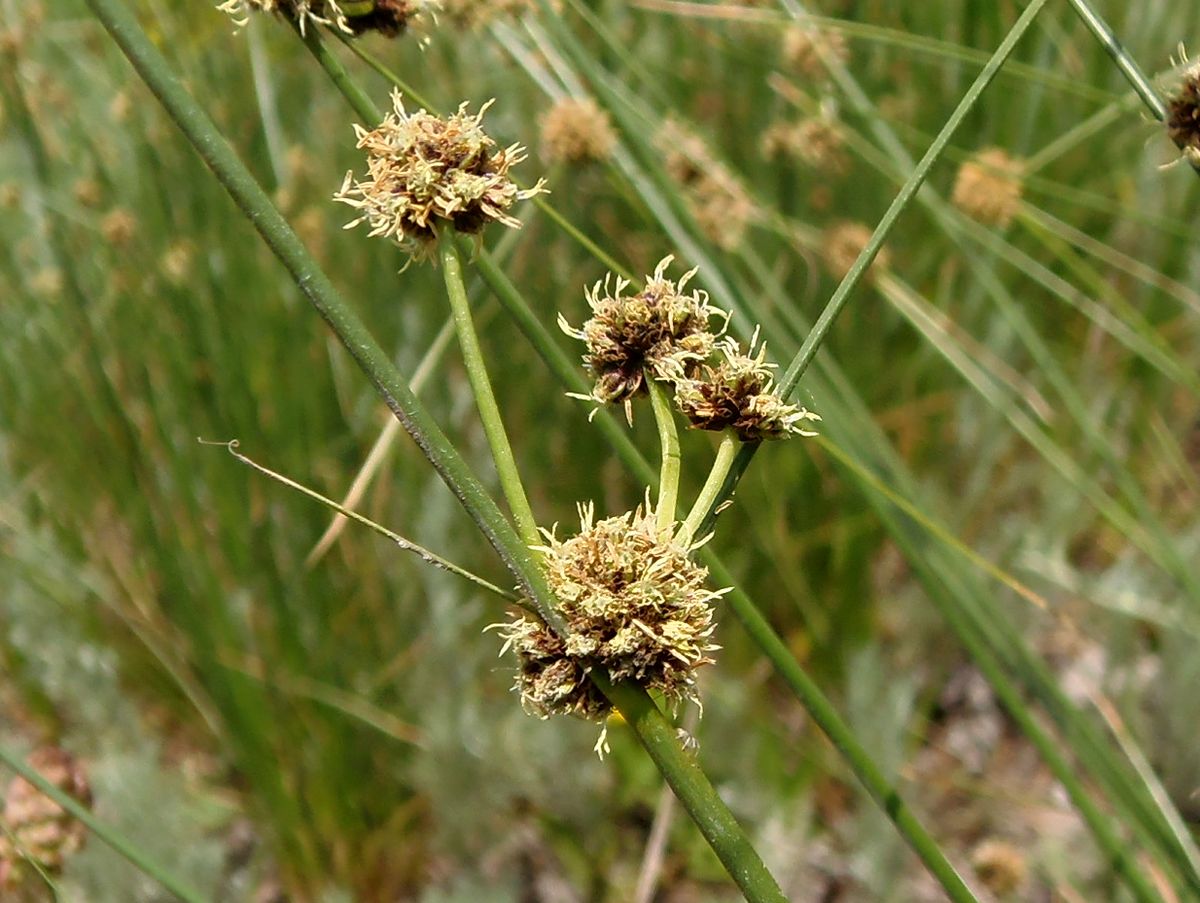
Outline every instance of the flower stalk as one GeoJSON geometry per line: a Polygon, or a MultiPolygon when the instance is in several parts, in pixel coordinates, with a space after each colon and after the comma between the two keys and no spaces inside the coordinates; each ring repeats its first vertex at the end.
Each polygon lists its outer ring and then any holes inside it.
{"type": "Polygon", "coordinates": [[[537,526],[496,401],[472,317],[453,228],[439,228],[439,250],[444,279],[455,328],[472,390],[504,495],[521,537],[527,546],[537,545],[539,540],[537,526]]]}
{"type": "Polygon", "coordinates": [[[681,460],[677,429],[670,399],[662,384],[654,380],[648,380],[647,383],[661,446],[661,461],[658,500],[656,511],[657,524],[660,535],[669,536],[674,526],[678,501],[681,460]]]}
{"type": "Polygon", "coordinates": [[[703,520],[714,504],[742,442],[733,430],[729,429],[723,432],[716,456],[709,474],[691,509],[680,528],[677,539],[680,543],[689,546],[698,535],[703,520]]]}

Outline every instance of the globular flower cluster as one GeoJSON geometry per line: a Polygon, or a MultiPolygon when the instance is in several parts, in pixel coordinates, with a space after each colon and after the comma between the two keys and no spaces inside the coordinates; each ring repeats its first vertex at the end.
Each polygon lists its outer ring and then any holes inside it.
{"type": "Polygon", "coordinates": [[[722,359],[715,365],[705,365],[702,378],[678,381],[675,395],[677,406],[697,429],[717,431],[733,430],[743,442],[782,438],[789,435],[814,436],[816,432],[805,428],[805,424],[820,420],[819,415],[783,401],[774,390],[773,379],[774,365],[766,361],[766,343],[760,343],[755,354],[757,335],[751,339],[749,354],[743,354],[735,342],[727,339],[719,343],[722,359]]]}
{"type": "Polygon", "coordinates": [[[965,214],[982,223],[1002,227],[1008,225],[1019,210],[1023,191],[1021,162],[1000,148],[991,148],[978,153],[960,167],[953,187],[952,200],[965,214]]]}
{"type": "Polygon", "coordinates": [[[508,175],[510,168],[526,158],[524,149],[517,143],[500,150],[480,125],[490,102],[474,115],[468,114],[464,103],[454,115],[442,119],[423,110],[407,114],[399,92],[393,92],[394,109],[377,128],[369,130],[355,125],[359,148],[367,151],[367,174],[358,180],[349,172],[334,199],[355,208],[361,214],[345,228],[368,222],[372,236],[388,236],[418,257],[426,254],[436,236],[436,227],[442,225],[463,233],[476,234],[493,221],[515,229],[521,223],[507,211],[515,202],[545,191],[542,180],[530,189],[520,190],[508,175]]]}
{"type": "Polygon", "coordinates": [[[568,98],[557,101],[540,120],[542,154],[547,161],[575,164],[606,159],[611,155],[616,143],[616,137],[607,113],[590,98],[568,98]]]}
{"type": "Polygon", "coordinates": [[[566,333],[587,343],[584,364],[597,380],[590,398],[601,404],[621,402],[629,415],[631,398],[647,392],[647,379],[674,382],[691,374],[713,352],[718,337],[710,329],[710,322],[715,316],[728,317],[710,304],[704,291],[685,292],[685,287],[697,270],[692,269],[675,282],[664,277],[673,257],[669,256],[660,261],[641,292],[627,295],[628,281],[617,277],[614,286],[611,276],[595,284],[586,295],[593,316],[579,329],[572,328],[561,314],[558,323],[566,333]]]}
{"type": "Polygon", "coordinates": [[[816,116],[794,123],[781,121],[773,123],[764,131],[760,144],[763,155],[767,159],[794,158],[812,169],[825,175],[838,176],[845,174],[849,165],[844,146],[845,141],[842,131],[836,122],[824,116],[816,116]]]}
{"type": "Polygon", "coordinates": [[[336,28],[347,34],[356,35],[369,31],[375,31],[392,38],[404,32],[411,23],[432,7],[436,7],[436,0],[225,0],[217,7],[231,16],[240,25],[244,25],[251,11],[277,13],[295,21],[303,34],[310,25],[323,25],[336,28]]]}
{"type": "Polygon", "coordinates": [[[481,28],[498,18],[517,16],[536,8],[536,0],[441,0],[440,7],[441,15],[460,28],[481,28]]]}
{"type": "MultiPolygon", "coordinates": [[[[7,899],[27,882],[41,884],[42,880],[38,873],[54,876],[60,873],[68,857],[82,846],[86,837],[86,828],[56,803],[23,778],[17,777],[5,789],[3,810],[0,814],[0,898],[7,899]]],[[[58,747],[48,746],[35,750],[29,757],[28,764],[48,781],[84,805],[91,805],[91,791],[83,769],[71,755],[58,747]]]]}
{"type": "Polygon", "coordinates": [[[587,676],[592,667],[601,666],[614,681],[629,680],[661,694],[669,704],[696,699],[695,678],[697,669],[712,662],[713,602],[725,592],[706,589],[707,569],[691,560],[688,547],[662,535],[648,503],[632,512],[595,522],[593,506],[580,506],[581,531],[561,542],[552,531],[543,531],[548,543],[538,549],[543,555],[546,575],[568,629],[565,640],[540,621],[522,615],[498,627],[505,642],[501,655],[510,648],[518,654],[519,666],[515,686],[527,711],[537,715],[568,714],[602,722],[612,707],[587,676]]]}
{"type": "Polygon", "coordinates": [[[631,422],[633,398],[646,393],[649,380],[661,382],[673,392],[676,406],[696,429],[717,431],[733,429],[743,441],[783,438],[790,435],[815,435],[803,425],[821,418],[805,409],[785,402],[775,391],[772,378],[773,364],[766,362],[766,347],[753,336],[748,354],[744,354],[735,340],[723,334],[730,315],[709,303],[707,293],[697,290],[686,294],[685,287],[697,270],[688,271],[676,284],[664,275],[673,258],[662,259],[640,293],[626,294],[627,280],[617,278],[613,292],[611,276],[596,284],[586,295],[594,315],[577,330],[560,314],[559,323],[563,331],[588,345],[583,363],[596,379],[591,395],[581,397],[601,404],[622,403],[631,422]],[[721,327],[714,333],[710,323],[719,317],[721,327]]]}
{"type": "Polygon", "coordinates": [[[1186,68],[1177,87],[1168,99],[1166,125],[1168,136],[1180,149],[1184,157],[1194,166],[1200,166],[1200,62],[1186,68]]]}
{"type": "Polygon", "coordinates": [[[655,137],[655,145],[663,155],[663,165],[668,175],[681,187],[690,212],[702,232],[715,244],[725,250],[735,249],[742,243],[749,227],[758,216],[758,210],[745,188],[734,174],[712,155],[702,139],[675,120],[668,119],[655,137]]]}
{"type": "Polygon", "coordinates": [[[849,49],[842,33],[822,30],[808,25],[801,24],[792,27],[784,32],[782,46],[784,63],[788,69],[804,76],[815,79],[824,76],[829,65],[833,63],[846,64],[849,59],[849,49]]]}

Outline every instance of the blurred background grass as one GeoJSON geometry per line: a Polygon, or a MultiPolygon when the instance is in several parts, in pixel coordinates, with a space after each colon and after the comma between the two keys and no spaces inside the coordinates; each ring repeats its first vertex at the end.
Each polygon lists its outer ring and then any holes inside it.
{"type": "MultiPolygon", "coordinates": [[[[218,899],[630,900],[661,790],[658,775],[618,726],[611,761],[594,760],[592,726],[525,717],[510,692],[511,665],[480,630],[501,612],[463,583],[415,564],[378,537],[352,528],[314,568],[304,563],[329,514],[194,440],[238,438],[249,455],[332,496],[344,493],[384,425],[381,406],[82,4],[3,4],[0,157],[0,543],[2,737],[12,744],[61,743],[89,764],[100,812],[218,899]]],[[[764,448],[723,519],[715,547],[962,867],[999,899],[1125,899],[1086,830],[938,610],[939,592],[969,596],[1044,666],[1064,699],[1109,705],[1162,808],[1195,829],[1200,758],[1194,741],[1197,614],[1197,259],[1193,231],[1197,179],[1173,155],[1065,4],[1051,4],[933,174],[930,200],[906,213],[888,245],[891,266],[853,298],[805,386],[825,437],[764,448]],[[992,144],[1037,163],[1013,225],[980,229],[946,206],[958,162],[992,144]],[[866,473],[906,496],[961,546],[888,519],[866,473]],[[1020,594],[961,555],[965,546],[1021,584],[1020,594]]],[[[549,22],[502,15],[467,28],[448,15],[427,38],[363,44],[442,109],[495,97],[489,132],[535,149],[524,177],[546,170],[536,153],[538,118],[575,77],[590,80],[622,131],[617,163],[555,170],[552,203],[630,271],[645,273],[672,251],[723,304],[718,276],[746,307],[736,332],[761,319],[774,356],[787,360],[838,281],[822,258],[822,230],[844,219],[875,223],[895,192],[906,154],[918,157],[1019,11],[1014,4],[826,2],[821,25],[846,40],[848,75],[799,69],[785,58],[786,17],[774,7],[645,4],[568,7],[562,17],[586,54],[588,71],[549,22]],[[654,135],[668,117],[684,125],[733,176],[714,237],[688,218],[688,187],[671,183],[654,135]],[[845,134],[845,171],[761,155],[765,130],[819,111],[845,134]]],[[[145,26],[406,374],[414,371],[447,317],[438,274],[377,243],[340,230],[349,213],[328,199],[357,158],[347,109],[284,23],[264,17],[239,34],[207,4],[136,4],[145,26]]],[[[937,891],[734,621],[724,617],[698,732],[704,765],[796,900],[938,900],[937,891]]],[[[606,513],[628,510],[643,496],[505,317],[492,316],[480,331],[537,516],[570,525],[578,499],[606,513]]],[[[504,573],[410,442],[399,441],[360,506],[367,515],[501,582],[504,573]]],[[[505,269],[546,322],[584,319],[583,289],[605,270],[529,205],[505,269]]],[[[680,818],[670,831],[658,900],[727,900],[736,894],[690,824],[680,818]]],[[[1108,10],[1132,55],[1156,70],[1200,25],[1194,9],[1156,1],[1108,10]]],[[[62,900],[160,900],[130,868],[95,844],[67,865],[62,900]]],[[[422,395],[481,472],[492,472],[461,365],[451,352],[422,395]]],[[[713,443],[685,434],[685,493],[698,489],[713,443]]],[[[1054,709],[1015,653],[1003,665],[1051,715],[1054,709]]],[[[346,53],[344,57],[381,106],[388,86],[346,53]]],[[[649,455],[657,447],[647,415],[632,430],[649,455]]]]}

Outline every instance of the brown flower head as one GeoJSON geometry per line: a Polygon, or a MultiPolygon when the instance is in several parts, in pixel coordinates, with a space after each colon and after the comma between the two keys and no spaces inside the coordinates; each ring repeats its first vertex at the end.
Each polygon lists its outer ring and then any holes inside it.
{"type": "Polygon", "coordinates": [[[540,120],[542,156],[549,162],[581,163],[593,160],[602,160],[611,155],[616,142],[616,137],[607,114],[590,98],[565,98],[556,102],[540,120]]]}
{"type": "Polygon", "coordinates": [[[497,18],[516,16],[536,8],[535,0],[441,0],[439,7],[439,17],[443,16],[460,28],[480,28],[497,18]]]}
{"type": "Polygon", "coordinates": [[[676,389],[676,404],[696,429],[717,431],[733,429],[744,442],[784,438],[791,435],[812,436],[817,434],[804,425],[821,418],[802,407],[786,403],[774,390],[773,377],[774,365],[766,362],[765,342],[754,351],[758,331],[751,340],[749,356],[742,354],[736,342],[728,338],[719,344],[724,359],[714,366],[705,364],[701,377],[678,381],[676,389]]]}
{"type": "Polygon", "coordinates": [[[749,226],[757,216],[757,209],[744,187],[734,174],[714,157],[700,138],[675,120],[668,119],[655,138],[655,144],[664,155],[664,166],[668,175],[683,188],[688,208],[700,229],[713,243],[726,250],[732,250],[740,245],[749,226]]]}
{"type": "Polygon", "coordinates": [[[366,220],[373,236],[389,236],[419,257],[426,253],[436,236],[435,225],[446,225],[461,233],[475,234],[494,221],[516,229],[521,222],[507,212],[515,202],[545,191],[541,180],[531,189],[520,190],[508,175],[509,168],[525,159],[524,149],[516,143],[500,150],[480,126],[489,101],[476,115],[467,115],[465,102],[450,118],[439,118],[423,110],[410,115],[405,111],[399,91],[393,93],[394,110],[372,131],[355,125],[359,148],[367,151],[367,175],[359,181],[349,172],[334,199],[355,208],[360,214],[346,229],[366,220]]]}
{"type": "MultiPolygon", "coordinates": [[[[1194,63],[1184,71],[1177,87],[1169,96],[1167,104],[1168,114],[1165,120],[1168,136],[1180,149],[1184,157],[1195,166],[1200,166],[1200,63],[1194,63]]],[[[1181,47],[1180,55],[1182,63],[1187,58],[1181,47]]]]}
{"type": "Polygon", "coordinates": [[[971,854],[971,863],[977,875],[990,891],[1002,897],[1015,893],[1025,882],[1028,872],[1027,857],[1019,848],[1006,841],[995,838],[991,838],[980,843],[971,854]]]}
{"type": "Polygon", "coordinates": [[[402,33],[431,6],[437,8],[436,0],[224,0],[217,8],[230,15],[239,26],[244,25],[251,11],[277,13],[296,22],[303,34],[309,25],[323,25],[336,28],[346,34],[357,35],[369,31],[376,31],[388,37],[396,37],[402,33]]]}
{"type": "Polygon", "coordinates": [[[796,25],[785,31],[783,38],[783,58],[787,68],[807,77],[816,78],[824,75],[829,63],[836,62],[843,64],[849,61],[849,50],[844,37],[841,33],[822,30],[808,25],[796,25]]]}
{"type": "Polygon", "coordinates": [[[570,714],[602,722],[612,706],[586,676],[593,665],[604,667],[613,680],[630,680],[647,689],[661,692],[670,704],[696,699],[695,671],[712,660],[713,603],[722,593],[706,589],[707,570],[690,559],[688,548],[661,535],[648,502],[635,511],[596,522],[592,505],[580,506],[581,532],[562,542],[550,531],[543,531],[548,543],[539,549],[543,554],[548,582],[559,600],[569,633],[565,641],[540,622],[521,615],[500,627],[505,649],[515,650],[520,664],[515,686],[527,711],[545,718],[552,714],[570,714]]]}
{"type": "MultiPolygon", "coordinates": [[[[833,277],[840,280],[845,277],[871,238],[872,230],[864,224],[852,221],[840,221],[829,226],[823,233],[821,253],[828,270],[833,277]]],[[[885,249],[881,249],[872,263],[872,269],[885,268],[890,265],[890,256],[885,249]]]]}
{"type": "Polygon", "coordinates": [[[764,157],[768,159],[789,158],[798,160],[812,169],[827,175],[841,176],[848,170],[848,161],[844,148],[844,137],[841,129],[835,121],[825,116],[814,116],[795,123],[780,121],[772,123],[763,133],[760,146],[764,157]]]}
{"type": "Polygon", "coordinates": [[[955,182],[952,195],[952,202],[969,216],[982,223],[1003,227],[1008,225],[1020,207],[1022,191],[1022,163],[998,148],[991,148],[978,153],[960,167],[955,182]]]}
{"type": "Polygon", "coordinates": [[[643,290],[633,295],[624,294],[629,281],[608,276],[585,294],[593,314],[579,329],[574,329],[560,313],[559,325],[566,333],[587,343],[584,364],[597,379],[590,399],[602,404],[623,402],[630,417],[632,397],[646,392],[646,379],[674,382],[689,375],[713,352],[717,336],[710,331],[709,322],[714,316],[728,317],[708,303],[708,294],[698,289],[685,294],[686,285],[697,270],[687,272],[675,283],[663,275],[674,258],[669,256],[660,261],[643,290]]]}
{"type": "MultiPolygon", "coordinates": [[[[86,837],[86,828],[55,802],[19,776],[9,784],[4,795],[4,806],[0,818],[0,891],[11,890],[33,875],[36,868],[51,875],[58,874],[69,856],[81,847],[86,837]]],[[[28,765],[51,783],[84,805],[91,805],[91,792],[85,775],[79,764],[61,748],[47,746],[34,751],[28,759],[28,765]]]]}

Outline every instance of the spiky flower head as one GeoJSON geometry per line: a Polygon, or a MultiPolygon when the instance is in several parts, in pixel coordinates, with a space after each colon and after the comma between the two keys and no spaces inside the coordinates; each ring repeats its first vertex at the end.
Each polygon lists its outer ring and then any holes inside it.
{"type": "Polygon", "coordinates": [[[465,102],[454,115],[442,119],[423,110],[407,114],[399,91],[393,93],[394,110],[374,130],[355,125],[359,148],[367,151],[367,175],[359,181],[350,171],[334,199],[355,208],[360,214],[346,229],[365,221],[371,226],[371,236],[389,236],[416,256],[426,256],[436,235],[435,226],[447,226],[461,233],[476,234],[493,221],[515,229],[521,222],[507,212],[515,202],[546,191],[542,179],[530,189],[520,190],[508,175],[510,168],[526,158],[525,149],[516,143],[499,150],[480,124],[491,100],[475,115],[467,114],[465,102]]]}
{"type": "Polygon", "coordinates": [[[767,362],[765,343],[760,343],[756,353],[757,331],[751,340],[749,354],[743,354],[735,341],[727,338],[719,343],[722,359],[715,366],[706,364],[699,378],[680,380],[676,388],[676,404],[694,428],[715,431],[734,430],[742,441],[755,441],[784,438],[791,435],[812,436],[817,434],[804,425],[822,418],[802,407],[786,403],[774,389],[773,376],[774,364],[767,362]]]}
{"type": "Polygon", "coordinates": [[[718,336],[710,330],[710,320],[719,316],[727,321],[728,315],[709,304],[707,293],[701,290],[686,291],[686,286],[697,270],[688,271],[676,282],[664,277],[673,256],[661,260],[640,293],[625,294],[630,282],[610,275],[596,284],[585,294],[593,315],[579,329],[573,328],[560,313],[559,326],[568,334],[585,342],[588,348],[583,361],[596,380],[590,399],[602,404],[623,402],[629,417],[632,398],[647,391],[647,379],[674,382],[690,375],[714,350],[718,336]]]}
{"type": "MultiPolygon", "coordinates": [[[[1176,88],[1168,98],[1167,106],[1168,114],[1165,121],[1168,135],[1180,149],[1184,157],[1194,166],[1200,167],[1200,62],[1192,64],[1185,69],[1176,88]]],[[[1180,47],[1180,64],[1186,61],[1186,52],[1180,47]]]]}
{"type": "Polygon", "coordinates": [[[541,147],[544,158],[551,162],[580,163],[596,160],[604,160],[612,154],[617,140],[608,115],[590,98],[568,98],[557,101],[541,119],[541,147]]]}
{"type": "Polygon", "coordinates": [[[801,24],[787,29],[783,36],[783,59],[787,68],[807,77],[816,78],[824,75],[829,65],[836,62],[844,65],[849,59],[849,49],[842,33],[823,30],[812,26],[801,24]]]}
{"type": "Polygon", "coordinates": [[[356,35],[369,31],[376,31],[388,37],[394,37],[404,32],[410,24],[428,10],[437,7],[437,0],[223,0],[217,8],[230,15],[240,27],[245,24],[251,11],[277,13],[296,22],[302,34],[312,25],[322,25],[333,27],[347,34],[356,35]]]}
{"type": "Polygon", "coordinates": [[[593,505],[580,505],[581,531],[561,542],[552,531],[542,531],[548,543],[538,549],[543,553],[547,579],[558,600],[569,632],[565,641],[541,622],[522,615],[499,627],[506,651],[513,648],[520,661],[515,686],[527,711],[537,715],[568,714],[602,722],[612,706],[587,677],[590,668],[601,665],[614,681],[630,680],[648,690],[660,692],[669,704],[696,699],[695,678],[697,668],[712,662],[713,602],[725,592],[706,589],[707,569],[691,560],[688,548],[661,533],[648,502],[637,510],[595,522],[593,505]]]}
{"type": "MultiPolygon", "coordinates": [[[[0,817],[0,893],[13,890],[36,874],[36,869],[51,875],[58,874],[69,856],[81,847],[86,837],[86,828],[60,806],[23,778],[16,777],[8,786],[4,794],[4,805],[0,817]]],[[[49,782],[86,806],[91,804],[91,791],[83,770],[72,756],[58,747],[48,746],[35,750],[29,757],[28,764],[49,782]]]]}
{"type": "Polygon", "coordinates": [[[1003,227],[1009,224],[1019,209],[1022,195],[1022,163],[1000,148],[991,148],[979,152],[961,166],[957,174],[952,195],[952,202],[969,216],[982,223],[1003,227]]]}

